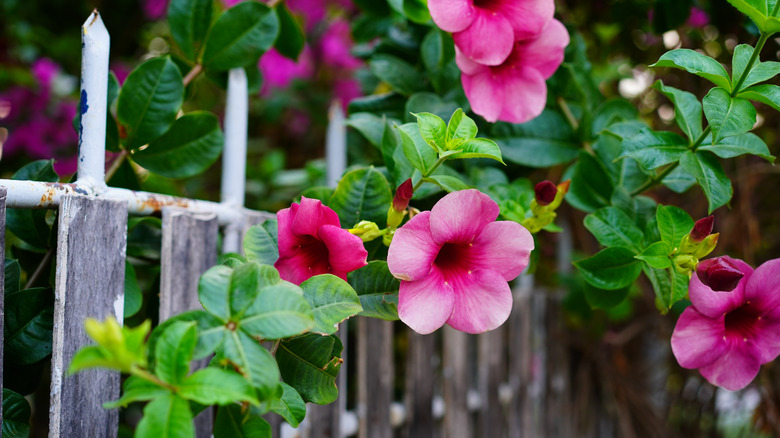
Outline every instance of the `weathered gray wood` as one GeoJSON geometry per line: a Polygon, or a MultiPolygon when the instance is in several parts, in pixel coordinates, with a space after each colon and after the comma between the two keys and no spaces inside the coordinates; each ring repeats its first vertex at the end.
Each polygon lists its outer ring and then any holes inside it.
{"type": "Polygon", "coordinates": [[[531,299],[533,284],[533,277],[525,275],[517,279],[513,291],[513,309],[509,319],[508,350],[509,354],[507,371],[509,388],[512,396],[507,410],[508,422],[508,438],[520,438],[534,436],[533,420],[534,412],[533,400],[530,396],[530,388],[532,377],[532,339],[531,316],[532,312],[531,299]]]}
{"type": "Polygon", "coordinates": [[[410,438],[430,438],[434,436],[435,424],[432,408],[433,404],[435,373],[434,365],[435,335],[419,335],[412,330],[408,329],[408,341],[409,345],[405,386],[406,398],[405,402],[407,415],[406,436],[410,438]]]}
{"type": "Polygon", "coordinates": [[[477,335],[478,353],[478,385],[481,403],[477,419],[478,436],[491,437],[503,437],[505,429],[505,421],[503,413],[503,408],[499,399],[499,386],[504,381],[506,365],[506,358],[504,354],[504,333],[505,327],[501,326],[491,331],[477,335]]]}
{"type": "Polygon", "coordinates": [[[546,315],[548,330],[548,338],[546,343],[547,351],[547,377],[548,385],[546,415],[548,436],[572,436],[572,421],[574,417],[571,405],[571,385],[569,373],[569,346],[566,338],[564,324],[565,318],[561,304],[562,298],[562,291],[549,291],[547,298],[548,302],[546,315]]]}
{"type": "MultiPolygon", "coordinates": [[[[218,223],[216,213],[195,213],[180,209],[168,207],[163,209],[159,320],[163,321],[179,313],[202,308],[198,299],[198,283],[200,275],[217,263],[217,253],[218,223]]],[[[213,428],[214,413],[213,409],[206,409],[194,418],[197,438],[207,438],[211,436],[213,428]]],[[[210,359],[206,358],[192,364],[193,371],[207,366],[210,359]]]]}
{"type": "MultiPolygon", "coordinates": [[[[0,230],[3,230],[0,234],[0,382],[3,382],[4,335],[4,277],[5,255],[5,233],[6,211],[6,197],[7,191],[5,187],[0,187],[0,230]]],[[[0,409],[0,424],[2,424],[3,418],[2,413],[2,409],[0,409]]],[[[3,402],[2,391],[0,391],[0,407],[3,402]]],[[[0,438],[2,438],[2,431],[0,428],[0,438]]]]}
{"type": "MultiPolygon", "coordinates": [[[[341,438],[340,429],[341,425],[340,418],[341,411],[339,402],[337,399],[335,402],[325,405],[307,404],[307,410],[306,421],[309,427],[308,438],[341,438]]],[[[342,392],[340,387],[339,398],[347,396],[342,392]]]]}
{"type": "Polygon", "coordinates": [[[118,429],[118,409],[103,409],[102,403],[117,399],[120,393],[120,376],[118,372],[100,369],[91,369],[66,377],[67,369],[76,350],[92,343],[84,331],[84,318],[91,317],[100,320],[113,316],[122,322],[124,303],[124,285],[127,217],[128,211],[126,202],[75,196],[64,196],[60,206],[56,266],[50,417],[49,434],[53,437],[116,437],[118,429]]]}
{"type": "Polygon", "coordinates": [[[453,329],[446,325],[443,330],[443,393],[446,409],[444,420],[444,436],[451,438],[472,438],[472,425],[471,416],[468,409],[468,393],[471,383],[469,368],[471,361],[471,354],[469,346],[470,338],[468,334],[453,329]]]}
{"type": "Polygon", "coordinates": [[[358,366],[358,402],[359,430],[358,437],[363,438],[393,438],[393,433],[390,420],[390,407],[392,402],[394,373],[392,344],[393,334],[393,322],[369,318],[358,318],[357,344],[358,366]]]}

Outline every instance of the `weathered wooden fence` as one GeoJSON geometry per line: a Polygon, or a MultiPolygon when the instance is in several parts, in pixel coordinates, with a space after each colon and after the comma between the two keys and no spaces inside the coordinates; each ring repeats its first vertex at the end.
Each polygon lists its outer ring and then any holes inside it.
{"type": "MultiPolygon", "coordinates": [[[[221,204],[107,187],[104,182],[106,80],[108,73],[108,34],[96,11],[86,21],[83,28],[82,96],[88,99],[88,109],[81,117],[83,129],[80,139],[78,180],[71,184],[0,180],[0,226],[5,227],[5,208],[59,208],[49,437],[116,437],[118,425],[118,411],[102,409],[101,403],[120,396],[120,374],[97,369],[66,377],[67,367],[76,349],[89,343],[83,329],[84,317],[103,318],[113,314],[122,321],[127,214],[163,214],[160,320],[199,306],[197,298],[197,277],[217,261],[217,236],[222,226],[224,251],[240,251],[241,236],[248,226],[262,222],[268,215],[243,208],[246,153],[247,84],[242,69],[231,71],[229,78],[221,204]]],[[[558,292],[535,288],[531,276],[522,276],[514,285],[514,308],[509,321],[497,330],[474,337],[447,328],[435,334],[423,336],[413,333],[402,324],[356,317],[340,329],[345,346],[339,401],[327,406],[310,406],[306,421],[296,430],[272,418],[276,436],[389,438],[394,437],[592,437],[613,435],[610,421],[591,421],[584,428],[568,415],[573,398],[567,344],[563,335],[558,292]]],[[[344,165],[344,124],[336,113],[329,134],[330,180],[340,174],[344,165]]],[[[196,419],[198,437],[209,437],[213,414],[208,410],[196,419]]],[[[606,418],[596,404],[590,407],[593,418],[606,418]]],[[[0,325],[4,317],[0,306],[0,325]]]]}

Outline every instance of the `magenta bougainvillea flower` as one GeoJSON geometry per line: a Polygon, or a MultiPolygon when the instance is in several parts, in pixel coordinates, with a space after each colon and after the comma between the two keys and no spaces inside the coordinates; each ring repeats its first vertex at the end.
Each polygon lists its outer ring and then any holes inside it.
{"type": "Polygon", "coordinates": [[[523,123],[541,114],[546,104],[546,79],[550,77],[562,63],[564,56],[564,48],[569,44],[569,35],[562,23],[552,19],[538,38],[515,42],[509,57],[499,66],[488,66],[474,62],[465,55],[460,47],[456,47],[456,61],[462,72],[461,78],[464,90],[474,112],[482,116],[489,122],[495,122],[499,120],[515,123],[523,123]]]}
{"type": "Polygon", "coordinates": [[[302,197],[300,204],[294,202],[290,208],[280,210],[277,214],[279,258],[274,266],[279,270],[282,279],[298,284],[315,275],[330,273],[346,280],[347,273],[366,265],[367,253],[360,238],[341,228],[338,216],[332,209],[323,205],[319,200],[302,197]]]}
{"type": "Polygon", "coordinates": [[[473,189],[450,193],[443,198],[429,211],[419,213],[395,232],[387,257],[389,271],[401,281],[398,308],[399,318],[418,333],[425,334],[435,331],[446,323],[458,330],[470,333],[481,333],[498,327],[509,317],[512,305],[512,295],[507,282],[518,276],[527,265],[534,246],[532,235],[517,222],[495,221],[499,213],[499,206],[486,195],[473,189]]]}
{"type": "Polygon", "coordinates": [[[691,278],[689,293],[692,304],[679,317],[671,339],[672,350],[679,364],[684,368],[697,369],[711,383],[729,390],[739,390],[748,385],[757,375],[761,365],[775,359],[780,353],[780,278],[780,259],[769,260],[754,270],[743,261],[723,256],[729,262],[745,275],[732,292],[717,292],[706,286],[695,275],[691,278]]]}
{"type": "Polygon", "coordinates": [[[478,63],[486,65],[499,65],[511,54],[514,41],[537,37],[553,17],[555,6],[553,0],[428,0],[428,7],[433,21],[442,29],[453,34],[454,42],[465,56],[478,63]]]}

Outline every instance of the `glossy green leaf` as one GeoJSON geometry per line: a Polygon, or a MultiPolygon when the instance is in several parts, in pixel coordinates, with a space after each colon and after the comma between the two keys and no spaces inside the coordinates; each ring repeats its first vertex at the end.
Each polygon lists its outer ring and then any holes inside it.
{"type": "Polygon", "coordinates": [[[219,16],[212,26],[205,44],[203,63],[206,69],[211,69],[221,71],[256,63],[261,55],[271,47],[276,39],[280,28],[279,20],[276,13],[266,5],[258,2],[242,2],[232,7],[219,16]]]}
{"type": "Polygon", "coordinates": [[[657,62],[649,67],[669,67],[678,68],[707,79],[716,85],[727,90],[731,90],[731,85],[729,76],[724,67],[716,60],[708,56],[689,49],[675,49],[662,55],[657,62]]]}
{"type": "MultiPolygon", "coordinates": [[[[328,206],[337,212],[342,226],[350,227],[362,220],[366,220],[381,224],[386,220],[386,214],[392,200],[392,193],[390,185],[382,173],[372,167],[350,171],[345,174],[340,181],[328,204],[328,206]]],[[[426,148],[430,149],[426,144],[426,148]]]]}
{"type": "Polygon", "coordinates": [[[550,110],[546,110],[538,117],[521,125],[499,123],[495,124],[491,131],[491,136],[501,148],[503,156],[506,160],[518,164],[536,168],[548,167],[569,162],[576,158],[580,150],[580,145],[569,124],[560,113],[550,110]]]}
{"type": "Polygon", "coordinates": [[[709,152],[703,151],[699,151],[695,153],[689,151],[681,158],[680,163],[681,167],[694,176],[704,192],[708,200],[708,209],[710,213],[719,207],[724,205],[729,202],[732,196],[733,192],[731,181],[725,173],[720,163],[716,157],[709,152]]]}
{"type": "MultiPolygon", "coordinates": [[[[762,62],[757,57],[747,77],[740,86],[740,90],[744,90],[749,87],[756,84],[770,79],[780,73],[780,63],[772,61],[762,62]]],[[[739,44],[734,50],[732,61],[733,83],[735,87],[744,75],[745,69],[753,53],[754,48],[746,44],[739,44]]]]}
{"type": "Polygon", "coordinates": [[[382,149],[382,139],[385,127],[385,118],[376,115],[368,112],[351,113],[345,124],[355,129],[363,135],[369,142],[380,150],[382,149]]]}
{"type": "Polygon", "coordinates": [[[690,143],[696,141],[702,133],[702,105],[694,94],[665,85],[662,81],[658,80],[653,87],[665,95],[673,103],[675,110],[675,120],[678,126],[688,138],[690,143]]]}
{"type": "Polygon", "coordinates": [[[648,265],[644,265],[643,271],[650,281],[654,291],[659,308],[663,311],[668,311],[674,304],[687,296],[689,279],[686,275],[678,273],[672,268],[664,269],[653,268],[648,265]]]}
{"type": "Polygon", "coordinates": [[[54,298],[51,288],[32,288],[5,294],[4,321],[4,349],[5,360],[21,365],[36,363],[50,355],[52,351],[53,310],[54,298]]]}
{"type": "Polygon", "coordinates": [[[274,45],[275,49],[282,55],[296,61],[303,50],[305,43],[305,38],[304,31],[300,24],[287,7],[286,3],[283,2],[278,4],[274,9],[278,17],[279,25],[279,34],[274,45]]]}
{"type": "Polygon", "coordinates": [[[249,262],[235,267],[230,279],[229,299],[230,305],[231,319],[235,321],[241,318],[243,314],[247,309],[256,299],[262,288],[279,284],[281,280],[279,273],[274,267],[267,265],[263,265],[253,262],[249,262]]]}
{"type": "Polygon", "coordinates": [[[709,151],[721,158],[731,158],[746,154],[750,154],[758,156],[772,163],[774,162],[775,158],[770,152],[765,142],[759,137],[752,133],[746,133],[744,134],[726,138],[716,145],[706,144],[699,146],[698,151],[709,151]]]}
{"type": "Polygon", "coordinates": [[[716,144],[724,138],[742,134],[752,129],[756,121],[756,111],[753,105],[747,100],[740,98],[732,98],[726,90],[721,88],[714,88],[703,98],[703,109],[712,130],[713,136],[713,144],[716,144]]]}
{"type": "Polygon", "coordinates": [[[676,206],[670,206],[658,205],[656,216],[657,226],[660,232],[661,240],[667,244],[674,251],[676,251],[683,237],[691,231],[694,225],[694,221],[687,212],[676,206]]]}
{"type": "Polygon", "coordinates": [[[197,111],[185,115],[177,119],[166,133],[152,142],[145,148],[133,154],[133,159],[146,169],[169,178],[181,178],[194,176],[204,171],[214,163],[222,152],[224,138],[217,118],[214,114],[203,111],[197,111]]]}
{"type": "Polygon", "coordinates": [[[684,169],[678,166],[669,173],[662,181],[663,184],[675,193],[684,193],[696,184],[696,179],[684,169]]]}
{"type": "Polygon", "coordinates": [[[780,31],[780,19],[774,16],[770,16],[776,4],[776,0],[727,0],[736,8],[751,19],[761,31],[771,34],[780,31]]]}
{"type": "Polygon", "coordinates": [[[454,158],[462,159],[469,158],[487,158],[495,160],[503,164],[505,164],[502,159],[501,150],[499,146],[492,140],[484,138],[473,138],[459,143],[457,147],[453,148],[452,150],[462,151],[451,156],[454,158]]]}
{"type": "Polygon", "coordinates": [[[304,296],[311,306],[315,321],[315,325],[312,331],[323,334],[334,334],[338,328],[338,324],[346,319],[359,313],[363,310],[358,296],[353,288],[345,281],[331,274],[324,274],[312,277],[302,283],[301,287],[304,292],[304,296]]]}
{"type": "Polygon", "coordinates": [[[448,122],[447,127],[447,137],[446,139],[448,148],[450,148],[451,142],[459,140],[468,140],[473,139],[477,136],[478,129],[475,122],[463,112],[463,110],[459,108],[453,113],[448,122]]]}
{"type": "Polygon", "coordinates": [[[584,294],[588,303],[592,308],[601,309],[609,309],[618,305],[624,301],[628,295],[632,287],[628,286],[618,289],[612,290],[600,289],[586,282],[584,286],[584,294]]]}
{"type": "Polygon", "coordinates": [[[437,151],[443,150],[446,146],[447,142],[447,126],[441,118],[434,114],[426,112],[414,114],[417,120],[417,123],[421,136],[425,142],[437,151]]]}
{"type": "Polygon", "coordinates": [[[631,158],[635,160],[644,168],[648,170],[652,170],[667,164],[677,161],[688,149],[688,142],[682,137],[676,133],[665,131],[653,131],[648,128],[643,128],[633,137],[627,139],[623,142],[624,150],[619,158],[631,158]]]}
{"type": "Polygon", "coordinates": [[[227,321],[230,317],[229,302],[229,296],[230,278],[233,270],[227,266],[219,265],[211,268],[201,275],[198,286],[198,295],[200,302],[205,309],[210,313],[223,321],[227,321]]]}
{"type": "Polygon", "coordinates": [[[638,259],[644,261],[653,268],[661,269],[670,268],[671,266],[671,260],[670,256],[672,253],[672,248],[665,242],[656,242],[644,249],[639,255],[635,256],[638,259]]]}
{"type": "Polygon", "coordinates": [[[597,107],[592,117],[590,132],[590,137],[596,137],[604,130],[615,124],[630,121],[635,121],[638,117],[638,112],[635,106],[630,102],[625,99],[609,99],[597,107]]]}
{"type": "Polygon", "coordinates": [[[211,405],[215,404],[222,405],[238,402],[248,402],[254,404],[259,404],[253,387],[240,375],[233,372],[213,367],[209,367],[198,370],[179,383],[177,392],[180,397],[205,405],[211,405]]]}
{"type": "Polygon", "coordinates": [[[643,233],[634,223],[633,219],[616,207],[604,207],[585,217],[584,222],[585,227],[591,232],[602,245],[609,247],[621,247],[629,249],[635,252],[640,252],[643,239],[643,233]]]}
{"type": "Polygon", "coordinates": [[[104,403],[102,407],[109,409],[123,407],[133,402],[144,401],[148,401],[164,395],[169,392],[169,390],[157,384],[134,375],[131,375],[124,381],[122,395],[118,400],[111,402],[104,403]]]}
{"type": "Polygon", "coordinates": [[[102,347],[94,346],[87,346],[79,349],[74,355],[69,365],[68,373],[73,374],[80,371],[91,368],[106,368],[114,370],[121,371],[123,366],[112,354],[102,347]]]}
{"type": "Polygon", "coordinates": [[[128,318],[136,314],[140,310],[143,303],[143,294],[139,285],[135,269],[132,264],[127,261],[125,263],[124,299],[124,318],[128,318]]]}
{"type": "Polygon", "coordinates": [[[279,369],[273,356],[254,339],[241,329],[233,331],[228,331],[215,359],[219,363],[229,361],[258,391],[258,397],[263,400],[276,393],[278,382],[280,377],[279,369]]]}
{"type": "MultiPolygon", "coordinates": [[[[32,246],[41,249],[48,249],[51,229],[46,220],[46,210],[40,209],[27,209],[7,208],[6,213],[6,228],[16,236],[32,246]]],[[[13,174],[12,180],[24,180],[48,182],[57,182],[59,178],[53,168],[54,160],[38,160],[24,166],[13,174]]]]}
{"type": "Polygon", "coordinates": [[[431,17],[429,13],[426,0],[403,0],[403,11],[406,16],[415,23],[424,24],[430,21],[431,17]]]}
{"type": "Polygon", "coordinates": [[[292,387],[300,394],[304,401],[319,404],[327,404],[335,401],[338,396],[338,389],[336,385],[336,377],[343,361],[341,358],[342,344],[338,337],[333,335],[327,336],[316,334],[308,334],[282,341],[277,351],[276,358],[284,381],[292,387]]]}
{"type": "Polygon", "coordinates": [[[409,123],[397,127],[400,137],[404,154],[412,165],[422,173],[427,173],[434,165],[437,159],[435,146],[431,146],[423,140],[420,130],[416,123],[409,123]]]}
{"type": "Polygon", "coordinates": [[[143,412],[144,414],[136,429],[135,436],[142,437],[175,438],[192,438],[195,434],[193,422],[193,416],[187,401],[171,393],[168,393],[164,395],[154,399],[145,406],[143,412]]]}
{"type": "Polygon", "coordinates": [[[389,118],[401,120],[404,119],[404,109],[407,99],[399,93],[393,92],[388,93],[374,94],[354,99],[350,101],[348,109],[350,114],[360,112],[369,112],[377,114],[382,114],[389,118]]]}
{"type": "Polygon", "coordinates": [[[447,175],[434,175],[423,179],[423,181],[435,184],[443,189],[448,192],[452,192],[456,191],[465,190],[471,188],[470,186],[466,184],[459,178],[447,175]]]}
{"type": "Polygon", "coordinates": [[[184,55],[189,61],[197,62],[205,38],[209,29],[213,11],[213,0],[171,0],[168,5],[167,16],[171,34],[184,55]]]}
{"type": "Polygon", "coordinates": [[[363,310],[360,315],[369,317],[391,320],[398,320],[397,306],[400,281],[392,276],[385,261],[372,261],[365,266],[348,274],[348,280],[359,296],[363,310]]]}
{"type": "Polygon", "coordinates": [[[155,353],[157,343],[167,327],[177,322],[195,322],[198,335],[193,357],[194,361],[211,355],[222,341],[226,329],[225,322],[203,310],[194,310],[178,314],[161,323],[151,334],[148,341],[148,347],[151,364],[155,359],[154,351],[155,353]]]}
{"type": "Polygon", "coordinates": [[[196,324],[192,322],[177,321],[166,328],[161,335],[155,347],[155,374],[162,380],[168,383],[175,385],[183,381],[190,371],[190,362],[193,356],[194,350],[197,340],[196,324]]]}
{"type": "Polygon", "coordinates": [[[260,225],[253,226],[248,229],[244,236],[243,245],[244,252],[248,261],[255,261],[262,264],[273,265],[277,260],[279,255],[278,250],[278,225],[276,220],[266,220],[260,225]]]}
{"type": "Polygon", "coordinates": [[[220,406],[217,413],[214,426],[214,438],[272,438],[272,430],[270,425],[262,418],[241,412],[243,407],[237,404],[230,405],[220,406]]]}
{"type": "Polygon", "coordinates": [[[408,96],[418,91],[422,91],[425,86],[425,79],[412,65],[401,59],[392,55],[386,54],[377,54],[372,57],[369,63],[369,67],[372,73],[382,81],[386,83],[395,91],[406,96],[408,96]]]}
{"type": "Polygon", "coordinates": [[[408,99],[405,106],[405,122],[416,122],[417,120],[413,114],[427,112],[435,115],[443,120],[448,119],[460,106],[453,100],[445,99],[434,93],[429,91],[413,93],[408,99]]]}
{"type": "Polygon", "coordinates": [[[283,394],[281,398],[272,400],[269,406],[270,411],[278,414],[284,418],[286,422],[293,427],[297,427],[304,418],[306,413],[306,407],[305,403],[298,392],[289,385],[285,383],[281,383],[283,390],[283,394]]]}
{"type": "Polygon", "coordinates": [[[181,72],[174,62],[168,57],[160,57],[148,60],[135,69],[128,75],[120,92],[117,105],[117,119],[126,132],[126,138],[124,143],[128,149],[134,149],[147,144],[156,139],[168,130],[176,119],[177,114],[182,105],[184,89],[181,72]]]}
{"type": "Polygon", "coordinates": [[[30,432],[31,407],[25,398],[19,394],[9,389],[4,388],[2,394],[2,426],[1,435],[6,438],[27,438],[30,432]]]}
{"type": "Polygon", "coordinates": [[[780,86],[769,84],[762,84],[753,86],[738,94],[739,98],[747,99],[765,104],[770,106],[780,112],[780,86]]]}
{"type": "Polygon", "coordinates": [[[612,290],[616,290],[628,287],[634,282],[641,272],[642,264],[634,258],[635,253],[628,249],[620,247],[609,247],[590,257],[573,262],[582,275],[589,284],[601,289],[612,290]]]}
{"type": "Polygon", "coordinates": [[[297,335],[305,332],[315,327],[315,322],[311,307],[304,297],[301,288],[291,283],[283,281],[277,284],[263,287],[258,294],[239,322],[240,327],[248,333],[266,339],[279,339],[297,335]]]}
{"type": "Polygon", "coordinates": [[[586,152],[582,151],[572,173],[570,189],[566,196],[567,202],[579,209],[588,212],[592,212],[600,208],[610,205],[610,201],[614,188],[614,184],[607,172],[603,164],[597,159],[586,152]]]}
{"type": "Polygon", "coordinates": [[[21,267],[18,260],[5,259],[4,274],[4,287],[3,291],[6,296],[12,293],[18,292],[20,288],[21,267]]]}

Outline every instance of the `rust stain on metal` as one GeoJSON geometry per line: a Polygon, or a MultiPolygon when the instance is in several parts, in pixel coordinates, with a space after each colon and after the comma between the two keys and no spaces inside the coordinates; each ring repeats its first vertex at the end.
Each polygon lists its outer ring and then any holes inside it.
{"type": "Polygon", "coordinates": [[[176,207],[188,208],[190,205],[190,201],[182,198],[159,196],[152,195],[145,199],[141,203],[142,209],[149,209],[156,212],[161,211],[163,207],[173,206],[176,207]]]}

